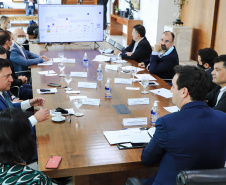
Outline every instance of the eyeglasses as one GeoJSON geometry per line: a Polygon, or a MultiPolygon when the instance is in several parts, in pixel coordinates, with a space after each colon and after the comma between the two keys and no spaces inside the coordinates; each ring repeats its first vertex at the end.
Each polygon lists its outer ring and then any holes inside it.
{"type": "Polygon", "coordinates": [[[160,42],[168,44],[169,43],[173,43],[168,40],[165,40],[161,39],[160,42]]]}
{"type": "Polygon", "coordinates": [[[23,35],[17,35],[18,38],[25,38],[27,36],[23,35]]]}

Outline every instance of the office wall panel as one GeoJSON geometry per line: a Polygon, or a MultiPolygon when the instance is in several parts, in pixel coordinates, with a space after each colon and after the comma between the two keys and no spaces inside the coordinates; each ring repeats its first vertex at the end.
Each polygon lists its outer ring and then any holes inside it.
{"type": "Polygon", "coordinates": [[[226,29],[226,20],[225,22],[226,14],[226,1],[224,0],[219,0],[219,7],[217,16],[216,27],[216,33],[215,37],[214,48],[220,55],[222,54],[226,54],[226,45],[225,47],[226,41],[226,33],[225,35],[226,29]]]}
{"type": "Polygon", "coordinates": [[[184,26],[188,26],[193,28],[192,44],[191,55],[191,59],[196,60],[197,60],[197,51],[201,48],[207,47],[211,47],[213,29],[214,27],[214,14],[215,10],[216,0],[189,0],[188,4],[184,6],[183,10],[182,11],[182,22],[184,22],[184,26]]]}

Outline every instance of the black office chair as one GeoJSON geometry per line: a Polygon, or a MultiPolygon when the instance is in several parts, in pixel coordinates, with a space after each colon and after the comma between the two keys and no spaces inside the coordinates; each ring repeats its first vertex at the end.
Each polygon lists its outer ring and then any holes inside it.
{"type": "MultiPolygon", "coordinates": [[[[223,169],[217,169],[199,170],[195,170],[181,171],[177,176],[176,181],[176,185],[226,185],[226,168],[221,168],[223,169]]],[[[128,178],[126,185],[143,185],[143,184],[140,179],[135,177],[128,178]]]]}

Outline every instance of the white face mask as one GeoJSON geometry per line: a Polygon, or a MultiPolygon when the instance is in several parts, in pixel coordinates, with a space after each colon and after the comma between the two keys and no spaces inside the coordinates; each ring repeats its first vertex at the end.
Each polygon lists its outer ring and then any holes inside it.
{"type": "Polygon", "coordinates": [[[11,23],[9,23],[7,27],[7,29],[11,28],[11,23]]]}
{"type": "Polygon", "coordinates": [[[21,45],[25,42],[25,38],[17,38],[17,42],[20,46],[21,45]]]}

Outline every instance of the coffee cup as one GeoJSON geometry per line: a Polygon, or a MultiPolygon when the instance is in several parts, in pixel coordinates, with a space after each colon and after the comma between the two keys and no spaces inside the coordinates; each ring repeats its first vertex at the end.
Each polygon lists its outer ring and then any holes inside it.
{"type": "Polygon", "coordinates": [[[62,113],[60,112],[55,112],[55,119],[57,120],[61,120],[62,118],[62,113]]]}

